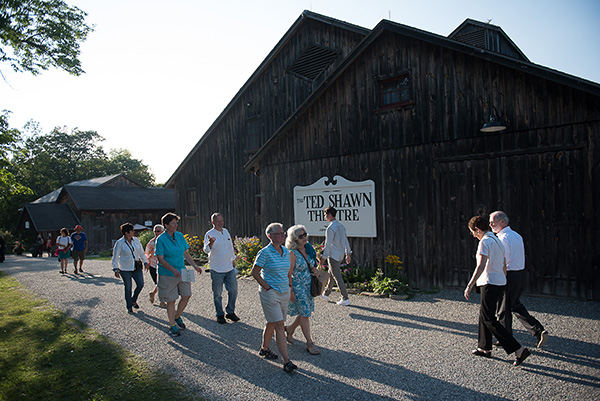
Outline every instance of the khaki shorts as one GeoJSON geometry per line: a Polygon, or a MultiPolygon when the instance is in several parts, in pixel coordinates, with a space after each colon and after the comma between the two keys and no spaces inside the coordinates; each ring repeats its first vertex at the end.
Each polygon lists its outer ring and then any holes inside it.
{"type": "Polygon", "coordinates": [[[158,275],[158,294],[160,302],[172,302],[177,300],[179,296],[191,296],[191,283],[182,281],[181,277],[168,276],[164,275],[158,275]]]}
{"type": "Polygon", "coordinates": [[[286,318],[290,295],[289,290],[284,293],[279,293],[273,289],[266,291],[260,286],[259,296],[266,321],[270,323],[274,322],[282,321],[286,318]]]}
{"type": "Polygon", "coordinates": [[[75,260],[82,260],[82,262],[85,258],[85,251],[72,250],[72,258],[75,260]]]}

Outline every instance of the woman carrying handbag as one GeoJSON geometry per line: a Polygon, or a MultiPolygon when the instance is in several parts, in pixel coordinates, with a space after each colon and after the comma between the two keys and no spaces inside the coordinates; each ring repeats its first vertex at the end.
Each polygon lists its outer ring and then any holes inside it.
{"type": "Polygon", "coordinates": [[[124,286],[126,306],[128,313],[133,313],[133,308],[140,309],[137,300],[139,295],[144,286],[143,273],[144,266],[148,266],[147,260],[141,242],[134,235],[133,225],[130,223],[125,223],[119,227],[123,235],[115,244],[113,250],[112,263],[112,267],[116,277],[123,280],[124,286]],[[132,280],[136,282],[136,287],[132,295],[132,280]]]}

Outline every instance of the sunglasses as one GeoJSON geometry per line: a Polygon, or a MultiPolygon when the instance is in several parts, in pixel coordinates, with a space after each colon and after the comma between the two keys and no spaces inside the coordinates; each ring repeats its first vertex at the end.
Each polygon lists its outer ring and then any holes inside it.
{"type": "Polygon", "coordinates": [[[299,240],[300,239],[306,238],[308,234],[306,232],[298,236],[299,240]]]}

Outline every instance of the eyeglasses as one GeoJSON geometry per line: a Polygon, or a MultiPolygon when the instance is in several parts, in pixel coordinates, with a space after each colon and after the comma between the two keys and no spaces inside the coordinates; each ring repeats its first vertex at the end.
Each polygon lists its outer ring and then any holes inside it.
{"type": "Polygon", "coordinates": [[[274,232],[276,233],[272,233],[269,235],[273,236],[277,235],[281,235],[285,236],[287,234],[284,232],[274,232]]]}
{"type": "Polygon", "coordinates": [[[308,234],[306,232],[298,236],[298,239],[302,239],[307,237],[308,234]]]}

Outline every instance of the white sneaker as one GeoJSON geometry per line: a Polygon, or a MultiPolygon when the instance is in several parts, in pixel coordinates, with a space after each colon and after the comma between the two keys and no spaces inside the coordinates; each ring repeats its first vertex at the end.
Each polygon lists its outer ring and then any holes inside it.
{"type": "Polygon", "coordinates": [[[328,302],[329,301],[329,297],[326,295],[322,294],[321,296],[320,294],[320,298],[324,301],[328,302]]]}
{"type": "Polygon", "coordinates": [[[341,299],[341,300],[337,302],[337,304],[342,306],[346,306],[350,305],[350,303],[349,299],[341,299]]]}

